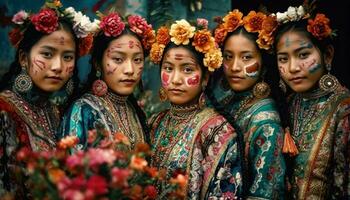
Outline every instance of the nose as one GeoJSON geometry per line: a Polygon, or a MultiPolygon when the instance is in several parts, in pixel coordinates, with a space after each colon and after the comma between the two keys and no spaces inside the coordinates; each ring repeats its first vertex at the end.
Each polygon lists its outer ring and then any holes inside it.
{"type": "Polygon", "coordinates": [[[291,59],[289,63],[289,69],[290,73],[295,73],[300,71],[301,69],[300,63],[295,60],[296,59],[291,59]]]}
{"type": "Polygon", "coordinates": [[[237,72],[241,70],[241,67],[239,63],[238,59],[233,59],[233,60],[230,66],[229,67],[232,72],[237,72]]]}
{"type": "Polygon", "coordinates": [[[134,73],[134,67],[131,60],[127,60],[123,68],[123,73],[129,75],[133,75],[134,73]]]}
{"type": "Polygon", "coordinates": [[[176,85],[180,85],[182,84],[182,80],[180,71],[176,70],[172,73],[174,74],[171,76],[171,80],[172,84],[176,85]]]}
{"type": "Polygon", "coordinates": [[[63,66],[62,67],[63,63],[63,62],[60,57],[56,57],[51,64],[51,70],[57,73],[58,73],[62,72],[63,66]]]}

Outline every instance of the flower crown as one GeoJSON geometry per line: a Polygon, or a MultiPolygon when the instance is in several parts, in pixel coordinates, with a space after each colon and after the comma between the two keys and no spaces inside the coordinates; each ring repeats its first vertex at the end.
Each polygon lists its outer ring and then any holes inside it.
{"type": "Polygon", "coordinates": [[[277,12],[276,15],[278,23],[283,24],[289,22],[297,21],[305,19],[308,19],[307,31],[311,33],[313,36],[319,40],[322,40],[335,34],[330,27],[330,20],[325,15],[321,13],[317,13],[314,19],[311,19],[310,16],[309,12],[306,12],[304,6],[300,5],[302,6],[297,7],[293,7],[291,6],[284,12],[283,13],[277,12]]]}
{"type": "Polygon", "coordinates": [[[218,47],[208,28],[208,21],[204,19],[197,19],[197,31],[195,27],[190,25],[190,23],[183,19],[172,24],[170,30],[167,27],[163,26],[158,29],[156,39],[156,43],[153,44],[150,53],[150,59],[154,64],[159,64],[162,58],[164,50],[167,45],[170,41],[177,45],[188,45],[190,44],[195,47],[196,51],[204,54],[203,62],[204,66],[208,68],[208,70],[212,72],[221,66],[223,60],[221,51],[218,47]]]}
{"type": "Polygon", "coordinates": [[[138,15],[129,15],[126,22],[124,22],[117,12],[113,12],[106,16],[105,16],[100,13],[97,14],[101,17],[101,21],[98,21],[99,25],[99,31],[104,33],[105,36],[112,37],[116,37],[120,35],[127,26],[130,30],[136,34],[141,38],[141,42],[145,50],[149,50],[154,42],[155,42],[155,32],[152,27],[152,25],[148,24],[146,20],[140,16],[138,15]]]}
{"type": "Polygon", "coordinates": [[[245,30],[250,33],[258,33],[258,38],[256,41],[258,45],[261,49],[269,50],[272,46],[274,39],[274,33],[278,25],[277,21],[276,16],[272,15],[266,15],[261,12],[250,11],[247,16],[243,17],[243,15],[237,8],[227,14],[223,19],[219,21],[219,25],[215,30],[215,39],[218,44],[222,45],[228,33],[234,31],[241,26],[244,26],[245,30]]]}
{"type": "Polygon", "coordinates": [[[92,23],[88,17],[84,15],[80,12],[76,12],[72,7],[67,8],[63,10],[61,2],[58,0],[52,1],[46,1],[45,5],[39,12],[35,14],[31,14],[26,12],[22,10],[15,14],[12,19],[16,27],[9,33],[10,43],[17,48],[20,42],[24,38],[24,33],[30,24],[33,24],[36,30],[45,34],[49,34],[57,30],[59,26],[59,18],[64,18],[71,22],[73,26],[73,30],[76,36],[79,40],[79,55],[82,56],[88,53],[92,45],[92,37],[90,33],[94,32],[97,28],[96,22],[92,23]]]}

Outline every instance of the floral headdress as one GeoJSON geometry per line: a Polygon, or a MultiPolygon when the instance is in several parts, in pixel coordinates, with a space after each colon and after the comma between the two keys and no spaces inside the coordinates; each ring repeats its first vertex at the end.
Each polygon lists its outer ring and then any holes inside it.
{"type": "Polygon", "coordinates": [[[304,19],[308,19],[307,31],[311,33],[313,36],[319,40],[322,40],[326,38],[331,36],[335,36],[335,32],[330,28],[330,20],[325,15],[321,13],[317,13],[314,19],[312,19],[310,14],[311,10],[306,8],[309,7],[306,5],[302,6],[302,5],[298,7],[294,7],[290,6],[286,11],[282,13],[278,12],[276,14],[277,20],[280,24],[284,24],[284,23],[302,20],[304,19]],[[308,12],[306,11],[309,10],[308,12]]]}
{"type": "Polygon", "coordinates": [[[82,56],[88,53],[92,45],[92,36],[90,33],[94,32],[97,28],[96,22],[92,23],[88,17],[84,15],[80,12],[77,12],[71,7],[64,9],[62,7],[62,3],[58,0],[52,1],[47,1],[42,9],[37,13],[28,13],[22,10],[15,14],[12,19],[16,27],[9,33],[9,38],[11,43],[17,48],[21,40],[23,39],[24,33],[30,24],[33,24],[36,30],[45,34],[49,34],[57,30],[59,23],[59,19],[62,18],[66,19],[72,23],[73,27],[72,27],[75,34],[79,40],[79,55],[82,56]]]}
{"type": "Polygon", "coordinates": [[[266,15],[261,12],[250,11],[247,16],[243,17],[243,15],[237,8],[227,14],[223,19],[219,21],[219,25],[215,30],[215,39],[217,43],[221,45],[225,39],[228,33],[234,31],[241,26],[243,26],[247,32],[252,33],[258,33],[258,38],[256,41],[258,45],[261,49],[269,50],[272,46],[274,39],[274,33],[278,25],[277,20],[275,15],[266,15]]]}
{"type": "Polygon", "coordinates": [[[170,30],[164,26],[160,27],[157,32],[156,41],[152,46],[150,54],[150,60],[156,64],[159,64],[161,60],[163,55],[164,49],[170,41],[177,45],[188,45],[190,44],[195,47],[196,51],[204,54],[203,62],[205,67],[207,67],[209,71],[213,72],[213,71],[221,66],[223,58],[222,59],[222,54],[210,32],[208,29],[208,21],[204,19],[197,19],[197,31],[195,27],[190,25],[190,23],[183,19],[178,21],[177,21],[171,25],[170,30]]]}
{"type": "Polygon", "coordinates": [[[136,34],[141,38],[141,40],[144,50],[149,50],[154,42],[155,42],[155,32],[152,27],[152,25],[148,24],[146,20],[142,17],[138,15],[131,15],[127,16],[127,19],[125,23],[121,17],[120,17],[118,13],[114,12],[113,12],[106,16],[102,15],[102,13],[98,13],[102,21],[98,21],[99,25],[99,33],[103,33],[105,35],[109,37],[116,37],[120,35],[126,27],[136,34]]]}

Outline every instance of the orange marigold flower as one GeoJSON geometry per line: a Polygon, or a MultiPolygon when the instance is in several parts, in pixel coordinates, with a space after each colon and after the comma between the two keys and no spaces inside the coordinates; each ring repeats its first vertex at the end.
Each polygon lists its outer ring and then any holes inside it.
{"type": "Polygon", "coordinates": [[[143,170],[148,164],[147,162],[144,158],[138,157],[134,155],[131,157],[130,166],[132,168],[138,170],[143,170]]]}
{"type": "Polygon", "coordinates": [[[171,37],[171,41],[177,45],[181,45],[181,44],[185,45],[189,44],[189,39],[193,37],[195,31],[195,27],[190,25],[186,20],[182,19],[171,25],[171,28],[169,33],[171,37]]]}
{"type": "Polygon", "coordinates": [[[57,183],[63,178],[65,177],[65,172],[63,170],[56,168],[51,168],[53,169],[49,169],[48,172],[49,179],[54,183],[56,184],[57,183]]]}
{"type": "Polygon", "coordinates": [[[278,25],[277,19],[276,16],[273,16],[271,15],[266,17],[262,24],[262,32],[264,32],[264,34],[269,34],[273,33],[276,29],[278,25]]]}
{"type": "Polygon", "coordinates": [[[204,60],[203,58],[204,64],[207,68],[208,66],[208,70],[212,72],[216,69],[220,67],[222,63],[223,57],[222,58],[222,53],[220,49],[216,48],[217,49],[213,49],[207,53],[205,55],[204,60]]]}
{"type": "Polygon", "coordinates": [[[215,41],[211,34],[208,30],[200,30],[195,33],[192,44],[195,48],[198,51],[204,53],[208,52],[211,49],[215,47],[215,41]]]}
{"type": "Polygon", "coordinates": [[[188,178],[188,176],[187,175],[179,174],[174,178],[171,178],[170,181],[170,183],[177,184],[182,188],[185,188],[187,184],[188,178]]]}
{"type": "Polygon", "coordinates": [[[259,32],[262,28],[263,21],[265,20],[266,16],[266,15],[260,12],[256,13],[255,11],[250,11],[248,15],[243,18],[243,21],[245,29],[249,32],[259,32]]]}
{"type": "Polygon", "coordinates": [[[82,38],[79,39],[79,56],[83,56],[87,54],[90,50],[92,46],[93,42],[93,38],[92,34],[90,34],[86,37],[82,38]]]}
{"type": "Polygon", "coordinates": [[[274,37],[269,34],[264,34],[264,32],[261,32],[259,35],[258,39],[256,41],[259,47],[263,49],[268,50],[270,49],[274,41],[274,37]]]}
{"type": "Polygon", "coordinates": [[[313,36],[320,40],[321,40],[331,35],[332,31],[329,24],[330,24],[330,20],[323,14],[317,14],[314,20],[310,19],[308,20],[308,24],[307,29],[313,36]]]}
{"type": "Polygon", "coordinates": [[[152,46],[151,50],[150,51],[150,59],[153,63],[158,64],[159,64],[162,58],[163,53],[164,51],[165,45],[156,43],[155,42],[152,46]]]}
{"type": "Polygon", "coordinates": [[[228,13],[223,19],[224,23],[224,27],[226,28],[228,32],[231,32],[237,29],[243,23],[242,19],[243,15],[238,9],[234,9],[234,10],[228,13]]]}
{"type": "Polygon", "coordinates": [[[156,40],[155,31],[151,29],[148,29],[144,34],[143,39],[142,37],[142,41],[143,47],[147,50],[149,50],[151,47],[153,43],[155,43],[156,40]]]}
{"type": "Polygon", "coordinates": [[[215,39],[216,43],[221,44],[222,44],[227,34],[227,30],[224,27],[224,25],[220,25],[219,27],[215,29],[215,39]]]}
{"type": "Polygon", "coordinates": [[[157,32],[156,40],[158,44],[168,45],[167,44],[169,43],[170,39],[169,30],[164,26],[163,26],[159,28],[157,32]]]}
{"type": "Polygon", "coordinates": [[[76,136],[67,136],[63,138],[58,142],[58,148],[65,149],[74,147],[79,141],[79,138],[76,136]]]}
{"type": "Polygon", "coordinates": [[[135,146],[135,150],[133,150],[137,153],[148,153],[150,152],[150,148],[148,144],[146,143],[137,143],[135,146]]]}
{"type": "Polygon", "coordinates": [[[117,133],[114,133],[114,141],[117,143],[122,143],[126,145],[130,145],[130,142],[127,136],[126,137],[123,133],[119,132],[115,132],[117,133]]]}

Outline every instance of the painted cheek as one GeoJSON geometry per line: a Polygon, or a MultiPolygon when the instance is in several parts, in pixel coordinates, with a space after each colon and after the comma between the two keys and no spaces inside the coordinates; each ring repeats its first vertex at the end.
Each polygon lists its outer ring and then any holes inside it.
{"type": "Polygon", "coordinates": [[[137,76],[141,75],[141,74],[143,71],[143,66],[142,66],[140,67],[139,68],[139,72],[138,70],[137,76]]]}
{"type": "Polygon", "coordinates": [[[259,64],[257,63],[253,63],[255,64],[249,65],[244,67],[245,71],[245,73],[247,76],[248,77],[254,78],[258,76],[259,74],[259,64]]]}
{"type": "Polygon", "coordinates": [[[321,64],[317,63],[316,60],[317,59],[313,59],[311,62],[307,63],[307,68],[310,73],[314,73],[318,71],[320,68],[321,70],[321,64]]]}
{"type": "Polygon", "coordinates": [[[109,75],[113,74],[115,72],[117,68],[117,66],[114,66],[108,63],[107,62],[107,67],[106,74],[109,75]]]}
{"type": "Polygon", "coordinates": [[[162,82],[162,86],[163,86],[167,87],[169,84],[169,75],[167,73],[163,72],[162,73],[161,78],[162,82]]]}
{"type": "Polygon", "coordinates": [[[192,86],[190,87],[197,86],[198,85],[200,81],[199,82],[200,79],[198,74],[193,77],[187,78],[186,82],[188,86],[192,86]]]}
{"type": "Polygon", "coordinates": [[[225,63],[222,65],[224,66],[224,70],[226,70],[226,72],[229,68],[229,65],[225,63]]]}
{"type": "Polygon", "coordinates": [[[44,70],[45,68],[46,70],[46,66],[45,62],[36,58],[34,58],[33,61],[33,70],[36,75],[37,73],[44,70]]]}
{"type": "Polygon", "coordinates": [[[285,74],[285,70],[283,66],[279,66],[279,71],[281,75],[284,75],[285,74]]]}
{"type": "Polygon", "coordinates": [[[74,68],[74,66],[68,66],[66,69],[66,74],[67,72],[70,76],[73,72],[74,68]]]}

